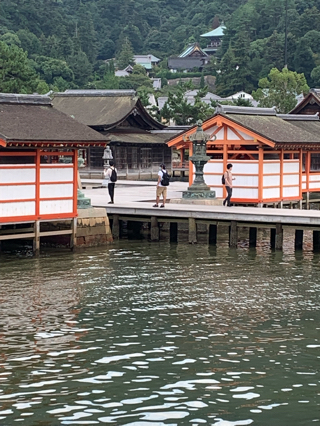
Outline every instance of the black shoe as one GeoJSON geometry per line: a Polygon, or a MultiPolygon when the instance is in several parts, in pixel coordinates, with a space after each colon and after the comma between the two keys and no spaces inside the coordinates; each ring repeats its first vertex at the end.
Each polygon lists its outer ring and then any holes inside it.
{"type": "Polygon", "coordinates": [[[161,207],[159,208],[164,208],[166,206],[163,204],[159,206],[161,207]]]}
{"type": "Polygon", "coordinates": [[[112,201],[108,202],[108,204],[115,204],[113,203],[115,202],[112,201]]]}
{"type": "Polygon", "coordinates": [[[223,206],[225,206],[226,202],[227,201],[223,201],[223,206]]]}
{"type": "Polygon", "coordinates": [[[153,205],[153,207],[158,207],[158,204],[154,204],[156,205],[153,205]]]}

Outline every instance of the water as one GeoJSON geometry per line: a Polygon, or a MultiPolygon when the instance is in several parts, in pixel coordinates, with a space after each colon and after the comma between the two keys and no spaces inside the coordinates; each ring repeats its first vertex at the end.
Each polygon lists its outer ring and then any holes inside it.
{"type": "Polygon", "coordinates": [[[0,265],[0,425],[22,424],[27,426],[112,424],[117,425],[217,425],[298,426],[320,424],[320,406],[319,367],[320,363],[319,318],[319,256],[307,250],[296,255],[291,249],[279,254],[265,249],[250,250],[246,249],[229,250],[225,244],[216,249],[203,245],[148,243],[122,241],[114,246],[77,253],[62,252],[44,253],[39,259],[20,255],[2,255],[0,265]]]}

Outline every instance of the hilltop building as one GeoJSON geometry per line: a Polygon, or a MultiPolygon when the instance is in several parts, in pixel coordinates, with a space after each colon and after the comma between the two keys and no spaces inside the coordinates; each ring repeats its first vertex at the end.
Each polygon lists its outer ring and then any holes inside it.
{"type": "Polygon", "coordinates": [[[221,45],[224,34],[226,28],[223,24],[213,30],[210,31],[199,36],[208,39],[208,43],[207,47],[203,49],[204,52],[209,55],[215,55],[218,49],[221,45]]]}
{"type": "Polygon", "coordinates": [[[205,65],[209,62],[208,54],[203,51],[198,43],[193,43],[186,48],[178,57],[172,57],[168,59],[168,68],[173,72],[185,71],[185,72],[194,70],[201,71],[205,65]]]}

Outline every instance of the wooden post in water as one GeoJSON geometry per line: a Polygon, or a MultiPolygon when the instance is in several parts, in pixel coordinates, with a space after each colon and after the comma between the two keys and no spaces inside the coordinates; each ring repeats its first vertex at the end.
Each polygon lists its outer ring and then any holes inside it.
{"type": "Polygon", "coordinates": [[[249,247],[256,247],[257,239],[257,228],[251,227],[249,229],[249,247]]]}
{"type": "Polygon", "coordinates": [[[40,247],[40,223],[37,219],[34,224],[34,232],[35,234],[33,242],[33,251],[34,255],[39,255],[40,247]]]}
{"type": "Polygon", "coordinates": [[[170,222],[170,242],[178,242],[178,223],[176,222],[170,222]]]}
{"type": "Polygon", "coordinates": [[[160,237],[160,233],[158,221],[157,217],[151,217],[151,241],[159,241],[160,237]]]}
{"type": "Polygon", "coordinates": [[[120,235],[120,226],[119,215],[113,215],[112,233],[114,239],[119,239],[120,235]]]}
{"type": "Polygon", "coordinates": [[[76,231],[77,233],[77,218],[73,218],[71,221],[71,228],[72,232],[70,238],[70,248],[73,252],[76,248],[77,242],[76,231]]]}
{"type": "Polygon", "coordinates": [[[303,230],[295,230],[295,250],[302,250],[303,248],[303,230]]]}
{"type": "Polygon", "coordinates": [[[212,224],[210,225],[209,226],[209,244],[217,245],[217,225],[212,224]]]}
{"type": "Polygon", "coordinates": [[[194,244],[197,243],[197,231],[196,220],[193,218],[189,218],[189,242],[190,244],[194,244]]]}
{"type": "Polygon", "coordinates": [[[229,230],[229,246],[233,248],[237,248],[238,242],[238,235],[237,222],[235,221],[231,221],[230,227],[229,230]]]}
{"type": "Polygon", "coordinates": [[[283,246],[283,233],[282,224],[276,224],[276,228],[275,243],[275,249],[278,250],[282,250],[283,246]]]}
{"type": "Polygon", "coordinates": [[[316,251],[320,251],[320,231],[313,231],[313,250],[316,251]]]}

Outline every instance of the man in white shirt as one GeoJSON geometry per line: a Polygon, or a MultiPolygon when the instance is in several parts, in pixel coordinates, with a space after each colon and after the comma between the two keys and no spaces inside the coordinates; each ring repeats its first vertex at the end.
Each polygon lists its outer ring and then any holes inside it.
{"type": "Polygon", "coordinates": [[[159,207],[159,202],[161,194],[163,198],[163,202],[160,206],[160,208],[164,208],[165,206],[167,194],[167,186],[163,186],[161,183],[163,177],[163,173],[167,173],[166,170],[166,168],[164,164],[160,164],[160,169],[158,173],[158,177],[156,195],[156,204],[152,207],[159,207]]]}
{"type": "Polygon", "coordinates": [[[108,190],[110,198],[110,202],[107,204],[114,204],[114,193],[115,183],[117,179],[117,170],[114,165],[114,163],[111,159],[110,163],[110,167],[106,170],[104,171],[105,179],[108,183],[108,190]],[[115,171],[115,181],[112,180],[112,174],[114,177],[113,171],[115,171]]]}

